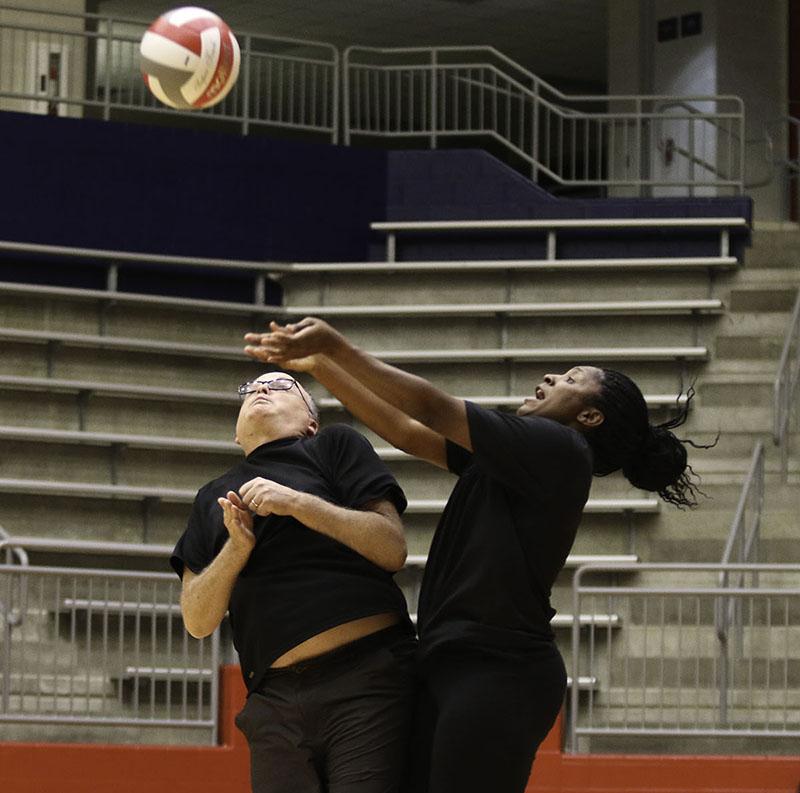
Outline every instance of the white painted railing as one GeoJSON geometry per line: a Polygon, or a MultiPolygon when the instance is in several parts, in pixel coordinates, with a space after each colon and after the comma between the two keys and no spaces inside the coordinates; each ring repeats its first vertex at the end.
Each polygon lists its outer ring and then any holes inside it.
{"type": "Polygon", "coordinates": [[[343,52],[343,139],[346,144],[356,137],[423,138],[434,149],[442,137],[492,139],[523,164],[535,182],[543,177],[559,187],[632,188],[638,195],[652,195],[662,188],[680,187],[691,194],[742,193],[744,177],[744,105],[737,96],[604,95],[566,95],[491,47],[375,48],[353,46],[343,52]]]}
{"type": "MultiPolygon", "coordinates": [[[[171,115],[186,115],[186,111],[173,110],[159,103],[144,85],[139,66],[139,43],[149,21],[94,14],[77,14],[0,6],[0,109],[64,116],[82,116],[108,119],[128,117],[131,111],[171,115]]],[[[241,47],[241,72],[236,85],[222,102],[200,113],[193,111],[195,117],[235,123],[245,135],[251,127],[286,128],[320,135],[334,143],[338,142],[340,69],[338,49],[324,42],[234,31],[241,47]]]]}
{"type": "Polygon", "coordinates": [[[568,750],[574,753],[590,750],[593,737],[626,736],[652,740],[653,752],[664,753],[664,738],[767,738],[786,741],[786,749],[795,746],[800,733],[800,694],[795,647],[800,634],[800,564],[717,564],[681,563],[587,565],[576,570],[573,585],[573,613],[615,613],[622,622],[613,632],[607,624],[572,626],[571,678],[587,677],[597,681],[591,689],[570,691],[568,750]],[[714,616],[720,604],[733,601],[741,615],[741,638],[730,647],[719,642],[714,616]],[[719,700],[720,675],[727,674],[725,702],[719,700]],[[738,580],[735,586],[719,586],[721,574],[738,580]],[[623,573],[638,576],[636,581],[621,581],[623,573]]]}
{"type": "MultiPolygon", "coordinates": [[[[246,134],[254,127],[291,130],[316,135],[336,143],[342,133],[345,144],[364,137],[423,139],[435,148],[442,137],[501,147],[526,174],[555,188],[617,189],[640,195],[742,193],[744,178],[744,107],[737,96],[566,95],[491,47],[377,48],[351,46],[341,56],[334,44],[236,31],[242,51],[241,77],[222,103],[192,116],[200,122],[231,122],[246,134]]],[[[150,21],[97,15],[22,9],[0,5],[0,109],[76,117],[125,118],[145,114],[186,115],[159,104],[146,88],[139,72],[139,42],[150,21]]]]}
{"type": "Polygon", "coordinates": [[[800,289],[798,292],[789,323],[774,385],[774,417],[773,438],[775,445],[780,446],[782,457],[782,472],[785,477],[788,471],[789,443],[789,431],[796,408],[796,402],[800,380],[800,289]]]}

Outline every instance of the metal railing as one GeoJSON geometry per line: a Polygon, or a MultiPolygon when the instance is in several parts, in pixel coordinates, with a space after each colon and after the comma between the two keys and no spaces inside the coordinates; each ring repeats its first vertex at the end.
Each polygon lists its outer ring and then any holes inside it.
{"type": "MultiPolygon", "coordinates": [[[[744,175],[744,108],[736,96],[565,95],[492,47],[376,48],[350,46],[341,57],[335,45],[318,41],[236,32],[242,53],[240,77],[230,94],[219,104],[193,116],[236,124],[245,135],[253,125],[315,134],[336,143],[341,129],[346,145],[356,136],[427,139],[433,148],[442,136],[494,141],[535,179],[547,179],[555,187],[631,188],[643,195],[661,188],[742,193],[744,175]]],[[[106,119],[127,118],[140,113],[180,115],[186,112],[163,107],[148,91],[139,72],[138,44],[150,21],[91,14],[79,14],[0,6],[0,108],[56,115],[84,115],[106,119]]]]}
{"type": "Polygon", "coordinates": [[[491,138],[525,164],[535,182],[543,176],[562,187],[633,187],[643,196],[660,187],[683,187],[693,191],[710,189],[742,193],[744,177],[744,106],[737,96],[598,95],[572,96],[564,94],[491,47],[377,48],[352,46],[343,52],[343,139],[346,144],[355,136],[406,138],[426,138],[433,149],[442,136],[491,138]]]}
{"type": "Polygon", "coordinates": [[[0,251],[11,251],[27,254],[51,256],[55,258],[68,260],[76,258],[86,261],[102,262],[106,271],[105,286],[109,299],[113,300],[118,288],[120,268],[129,264],[134,266],[141,263],[162,264],[171,267],[204,268],[249,273],[253,275],[253,302],[255,306],[265,307],[267,291],[267,281],[294,268],[291,264],[278,262],[196,257],[66,246],[50,245],[17,241],[0,240],[0,251]]]}
{"type": "MultiPolygon", "coordinates": [[[[740,564],[756,564],[758,560],[761,518],[763,510],[765,479],[765,454],[763,442],[758,441],[754,448],[748,473],[745,479],[721,559],[721,565],[740,564]]],[[[734,597],[716,600],[715,626],[719,647],[719,711],[721,724],[727,724],[730,690],[730,652],[741,654],[743,641],[743,618],[742,599],[734,597]],[[733,647],[731,640],[731,629],[733,633],[733,647]]],[[[745,572],[726,569],[719,573],[718,586],[723,589],[744,587],[745,583],[745,572]]],[[[751,586],[758,587],[758,575],[753,573],[751,586]]]]}
{"type": "Polygon", "coordinates": [[[800,380],[800,289],[797,295],[787,330],[774,385],[773,412],[773,441],[781,450],[782,461],[781,465],[784,478],[788,472],[789,450],[789,432],[796,406],[798,387],[800,380]]]}
{"type": "Polygon", "coordinates": [[[780,180],[783,202],[782,215],[785,220],[797,220],[797,215],[800,208],[800,118],[792,116],[782,116],[764,124],[764,135],[767,145],[766,159],[769,170],[769,181],[776,177],[780,180]]]}
{"type": "Polygon", "coordinates": [[[0,551],[15,552],[21,564],[0,564],[0,619],[2,623],[0,723],[78,725],[117,728],[177,728],[206,734],[208,744],[217,744],[219,687],[220,643],[219,630],[203,640],[193,639],[184,629],[179,605],[180,581],[171,573],[30,565],[19,553],[27,550],[57,554],[163,557],[167,546],[9,538],[0,541],[0,551]]]}
{"type": "Polygon", "coordinates": [[[795,651],[800,635],[800,565],[742,564],[648,564],[587,565],[576,570],[573,582],[573,608],[576,613],[618,613],[621,625],[614,631],[604,625],[572,626],[571,679],[585,676],[596,681],[591,689],[580,691],[574,687],[570,692],[568,751],[585,751],[594,736],[628,736],[661,738],[657,751],[664,752],[663,738],[742,738],[797,739],[800,735],[800,662],[795,651]],[[718,694],[723,661],[715,618],[720,604],[734,599],[743,616],[739,646],[728,660],[727,705],[723,711],[718,694]],[[622,573],[636,573],[645,583],[630,585],[619,582],[622,573]],[[739,586],[722,586],[718,582],[721,574],[740,577],[739,586]]]}
{"type": "MultiPolygon", "coordinates": [[[[186,111],[173,110],[159,103],[144,85],[139,66],[139,43],[150,22],[88,13],[82,14],[0,6],[0,101],[0,108],[53,115],[84,115],[108,119],[130,115],[130,111],[184,116],[186,111]]],[[[202,112],[202,117],[236,123],[245,135],[251,127],[287,128],[321,135],[334,143],[338,142],[340,66],[338,49],[324,42],[235,31],[241,50],[241,67],[238,82],[222,102],[202,112]]]]}

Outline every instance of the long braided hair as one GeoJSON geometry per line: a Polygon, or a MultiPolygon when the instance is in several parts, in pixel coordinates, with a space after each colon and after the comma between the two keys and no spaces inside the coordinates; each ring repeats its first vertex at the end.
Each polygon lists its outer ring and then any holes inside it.
{"type": "Polygon", "coordinates": [[[685,444],[697,448],[710,448],[718,442],[704,446],[687,439],[678,439],[671,430],[686,422],[690,402],[696,392],[691,385],[687,391],[685,403],[676,417],[657,425],[650,424],[646,402],[638,386],[626,375],[611,369],[601,369],[600,393],[588,400],[589,406],[598,408],[606,417],[600,425],[586,432],[585,436],[594,453],[594,475],[604,476],[620,469],[634,487],[657,493],[663,500],[680,508],[697,506],[697,495],[705,495],[693,479],[699,479],[688,462],[685,444]]]}

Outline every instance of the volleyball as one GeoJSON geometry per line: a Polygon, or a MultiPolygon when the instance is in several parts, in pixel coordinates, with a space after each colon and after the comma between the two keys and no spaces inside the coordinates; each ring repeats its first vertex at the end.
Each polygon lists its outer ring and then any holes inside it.
{"type": "Polygon", "coordinates": [[[140,44],[141,68],[145,84],[156,98],[169,107],[187,110],[211,107],[224,99],[236,82],[239,72],[241,58],[239,44],[227,24],[213,12],[197,7],[182,7],[164,13],[145,32],[140,44]]]}

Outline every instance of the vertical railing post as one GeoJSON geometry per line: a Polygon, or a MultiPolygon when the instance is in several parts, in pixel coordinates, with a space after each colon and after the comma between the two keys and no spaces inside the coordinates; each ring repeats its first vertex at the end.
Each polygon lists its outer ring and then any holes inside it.
{"type": "MultiPolygon", "coordinates": [[[[718,681],[719,691],[719,726],[726,726],[728,722],[728,679],[729,675],[728,662],[728,650],[727,635],[725,640],[720,640],[719,645],[719,677],[718,681]]],[[[727,608],[723,610],[727,615],[727,608]]]]}
{"type": "Polygon", "coordinates": [[[571,628],[571,649],[572,653],[571,666],[572,685],[569,692],[570,705],[568,731],[568,742],[567,751],[571,754],[577,753],[578,749],[577,737],[578,721],[579,691],[578,683],[580,672],[580,621],[578,617],[580,613],[580,587],[583,568],[578,568],[573,577],[573,613],[574,617],[571,628]]]}
{"type": "Polygon", "coordinates": [[[4,603],[0,603],[1,617],[3,621],[3,665],[2,676],[3,680],[2,703],[2,713],[8,713],[10,697],[11,677],[11,631],[12,629],[10,612],[11,608],[12,588],[13,584],[9,573],[7,576],[7,584],[6,598],[4,603]]]}
{"type": "Polygon", "coordinates": [[[437,55],[437,51],[434,47],[431,52],[431,73],[430,96],[429,104],[430,108],[430,139],[431,149],[436,149],[437,145],[437,75],[437,68],[438,64],[437,55]]]}
{"type": "Polygon", "coordinates": [[[109,16],[107,19],[106,44],[105,75],[103,110],[103,119],[106,121],[110,120],[111,100],[110,96],[111,88],[112,50],[112,36],[113,19],[109,16]]]}
{"type": "MultiPolygon", "coordinates": [[[[692,117],[688,118],[689,128],[689,141],[688,139],[689,157],[688,161],[689,169],[689,174],[687,175],[689,179],[689,193],[690,197],[694,197],[695,193],[695,163],[696,159],[695,154],[695,121],[692,117]]],[[[719,178],[719,168],[714,178],[719,178]]]]}
{"type": "Polygon", "coordinates": [[[739,124],[739,172],[738,191],[740,195],[744,192],[745,147],[746,143],[745,136],[746,129],[745,120],[745,110],[743,102],[741,105],[741,114],[739,124]]]}
{"type": "Polygon", "coordinates": [[[350,87],[349,83],[350,75],[350,54],[351,48],[349,47],[344,50],[342,58],[341,78],[342,80],[342,114],[343,144],[348,147],[351,143],[350,120],[350,87]]]}
{"type": "MultiPolygon", "coordinates": [[[[216,746],[218,741],[219,733],[219,720],[220,716],[219,701],[219,676],[221,672],[220,665],[220,634],[221,628],[219,625],[212,634],[211,641],[211,656],[209,665],[211,670],[211,685],[209,709],[210,717],[213,723],[211,738],[211,745],[216,746]]],[[[198,685],[202,686],[202,677],[198,685]]]]}
{"type": "Polygon", "coordinates": [[[639,197],[643,197],[643,181],[642,177],[644,172],[643,164],[646,154],[642,136],[642,99],[637,97],[635,105],[635,114],[636,118],[635,122],[636,134],[637,164],[636,183],[638,187],[638,193],[639,197]]]}
{"type": "Polygon", "coordinates": [[[340,57],[338,49],[333,49],[333,66],[332,89],[333,93],[332,100],[332,118],[331,123],[332,133],[332,137],[331,141],[333,145],[337,145],[339,141],[339,104],[341,73],[340,57]]]}
{"type": "Polygon", "coordinates": [[[539,138],[538,134],[539,118],[539,92],[540,88],[538,79],[534,80],[533,90],[534,96],[533,100],[532,135],[532,163],[531,178],[534,183],[538,181],[538,170],[539,157],[538,152],[539,138]]]}
{"type": "Polygon", "coordinates": [[[243,61],[242,66],[243,70],[242,81],[242,134],[247,136],[249,132],[250,112],[251,53],[252,43],[252,38],[249,34],[245,34],[243,41],[243,61]]]}

